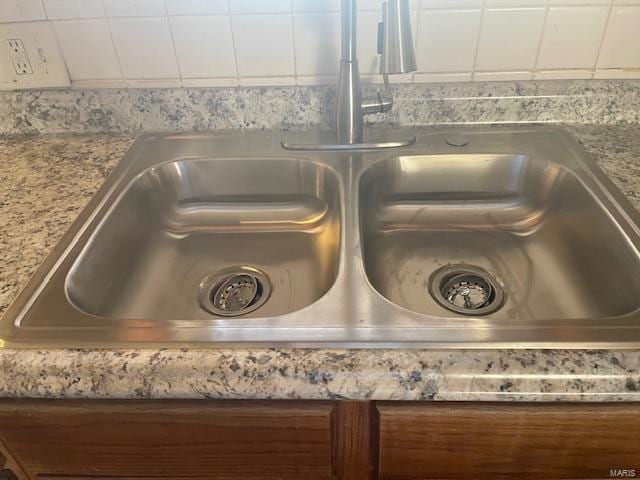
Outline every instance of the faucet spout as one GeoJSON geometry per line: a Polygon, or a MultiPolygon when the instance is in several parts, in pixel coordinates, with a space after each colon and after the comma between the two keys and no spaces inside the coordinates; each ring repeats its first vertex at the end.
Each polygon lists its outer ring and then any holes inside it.
{"type": "Polygon", "coordinates": [[[389,0],[383,3],[383,20],[381,24],[381,51],[377,52],[381,54],[380,71],[383,74],[399,74],[412,72],[417,69],[411,26],[409,0],[389,0]]]}
{"type": "Polygon", "coordinates": [[[379,25],[378,53],[382,55],[381,64],[381,72],[384,76],[385,84],[385,91],[374,96],[363,98],[362,87],[357,58],[357,0],[341,0],[341,56],[335,108],[335,121],[337,141],[341,144],[359,144],[363,142],[364,115],[387,112],[392,108],[393,102],[387,74],[405,73],[417,70],[411,30],[409,0],[388,0],[383,3],[383,22],[379,25]]]}

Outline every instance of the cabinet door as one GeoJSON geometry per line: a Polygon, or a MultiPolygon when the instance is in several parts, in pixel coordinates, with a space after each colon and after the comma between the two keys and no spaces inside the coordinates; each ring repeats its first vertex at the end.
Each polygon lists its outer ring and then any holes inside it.
{"type": "Polygon", "coordinates": [[[12,458],[6,447],[0,439],[0,480],[9,480],[26,479],[28,478],[24,471],[22,470],[12,458]]]}
{"type": "Polygon", "coordinates": [[[380,476],[381,480],[514,478],[527,479],[602,479],[624,475],[610,471],[634,470],[636,476],[640,476],[640,404],[570,404],[438,403],[428,404],[398,404],[384,403],[378,405],[380,426],[380,476]]]}
{"type": "Polygon", "coordinates": [[[188,401],[138,401],[12,401],[0,403],[0,436],[13,456],[31,477],[45,478],[55,476],[106,478],[143,477],[230,479],[331,479],[331,403],[188,401]]]}

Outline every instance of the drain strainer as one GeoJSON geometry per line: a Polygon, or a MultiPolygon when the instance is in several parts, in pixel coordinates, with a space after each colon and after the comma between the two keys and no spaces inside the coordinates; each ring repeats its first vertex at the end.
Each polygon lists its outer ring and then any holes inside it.
{"type": "Polygon", "coordinates": [[[205,278],[199,286],[198,297],[200,305],[206,311],[215,315],[231,317],[244,315],[256,310],[268,300],[271,293],[271,286],[268,275],[256,268],[247,266],[236,266],[227,268],[205,278]]]}
{"type": "Polygon", "coordinates": [[[429,293],[441,306],[451,311],[465,315],[475,316],[486,315],[494,312],[501,308],[505,300],[505,293],[499,283],[485,270],[477,266],[462,264],[444,266],[433,273],[429,280],[429,293]]]}

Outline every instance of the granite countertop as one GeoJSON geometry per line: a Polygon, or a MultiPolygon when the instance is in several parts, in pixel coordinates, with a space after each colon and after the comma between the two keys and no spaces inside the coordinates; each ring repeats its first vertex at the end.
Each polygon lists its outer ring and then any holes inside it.
{"type": "MultiPolygon", "coordinates": [[[[534,350],[392,350],[246,349],[22,350],[0,349],[0,397],[133,398],[231,398],[426,400],[613,401],[640,401],[640,351],[534,350]]],[[[0,315],[44,259],[131,144],[134,138],[103,134],[0,137],[0,315]]],[[[636,207],[640,209],[640,125],[567,126],[636,207]]]]}

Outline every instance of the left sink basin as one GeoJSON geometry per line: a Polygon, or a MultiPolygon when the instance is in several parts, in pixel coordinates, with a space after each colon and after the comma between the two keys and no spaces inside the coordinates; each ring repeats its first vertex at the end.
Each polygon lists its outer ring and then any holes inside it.
{"type": "Polygon", "coordinates": [[[285,152],[280,147],[280,136],[259,132],[230,134],[222,133],[144,135],[137,140],[0,321],[0,347],[150,345],[199,345],[210,342],[282,342],[298,336],[295,332],[301,329],[303,338],[318,338],[310,311],[322,310],[330,318],[338,318],[335,302],[327,301],[327,294],[339,280],[342,262],[344,186],[337,169],[341,162],[331,157],[326,161],[285,152]]]}
{"type": "Polygon", "coordinates": [[[260,317],[282,315],[298,310],[314,302],[330,289],[337,275],[340,232],[339,192],[337,179],[330,169],[312,161],[276,158],[191,159],[168,162],[148,169],[134,179],[109,210],[71,269],[66,282],[66,294],[76,307],[91,315],[123,319],[184,320],[228,316],[260,317]]]}

